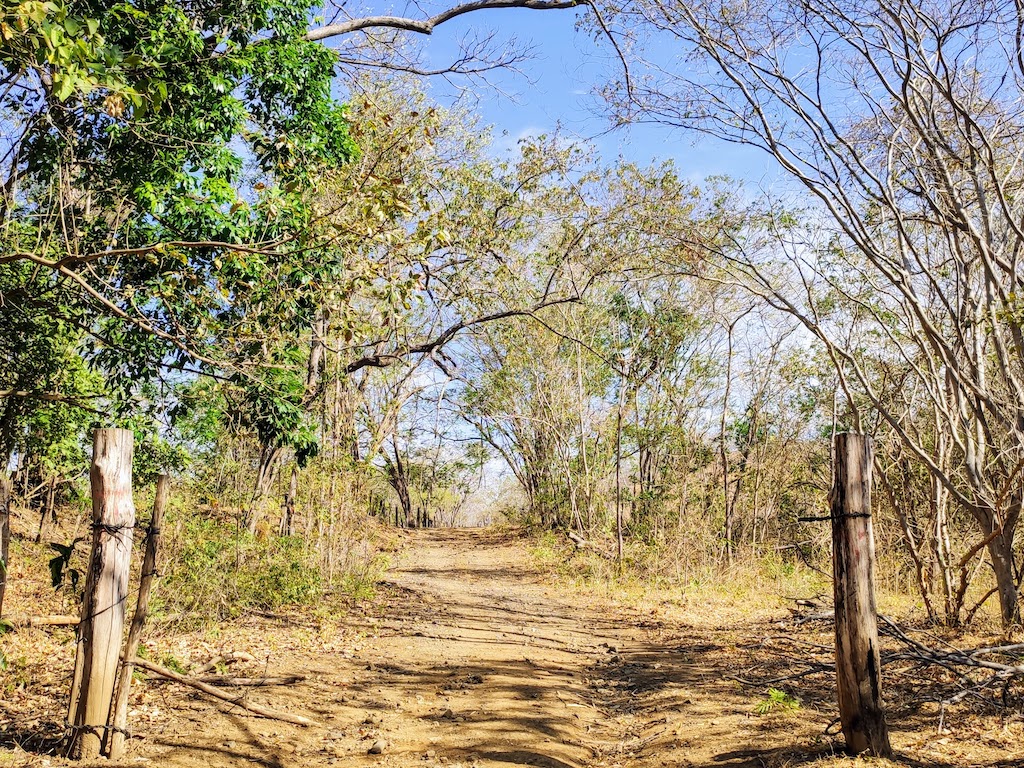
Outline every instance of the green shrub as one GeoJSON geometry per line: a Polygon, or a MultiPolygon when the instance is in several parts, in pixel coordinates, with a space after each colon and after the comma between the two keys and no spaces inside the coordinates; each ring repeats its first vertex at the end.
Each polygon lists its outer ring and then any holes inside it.
{"type": "Polygon", "coordinates": [[[760,715],[765,715],[772,712],[789,711],[795,710],[800,707],[800,703],[798,699],[791,695],[781,690],[774,688],[769,688],[767,698],[759,702],[755,708],[755,712],[760,715]]]}
{"type": "Polygon", "coordinates": [[[351,600],[356,602],[370,599],[374,597],[377,586],[391,562],[387,556],[378,554],[355,566],[349,568],[341,577],[338,584],[338,590],[351,600]]]}
{"type": "Polygon", "coordinates": [[[163,570],[164,575],[155,602],[155,610],[168,614],[183,613],[211,620],[237,615],[248,610],[272,610],[288,604],[307,604],[317,599],[324,591],[319,569],[307,557],[300,539],[289,537],[260,537],[251,535],[229,522],[198,516],[183,516],[172,522],[163,570]]]}

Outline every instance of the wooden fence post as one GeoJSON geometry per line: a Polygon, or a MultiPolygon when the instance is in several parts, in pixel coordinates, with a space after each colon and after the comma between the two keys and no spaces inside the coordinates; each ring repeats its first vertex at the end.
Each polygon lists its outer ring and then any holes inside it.
{"type": "Polygon", "coordinates": [[[69,722],[72,728],[72,755],[84,759],[99,757],[103,736],[110,712],[123,633],[135,512],[132,494],[133,433],[128,429],[96,429],[94,437],[93,461],[90,474],[93,506],[92,547],[78,632],[75,673],[69,708],[69,722]]]}
{"type": "Polygon", "coordinates": [[[888,757],[892,754],[881,696],[880,659],[874,586],[874,546],[871,516],[871,483],[873,448],[871,437],[862,434],[842,433],[835,436],[835,462],[831,506],[833,549],[837,687],[841,723],[848,750],[855,754],[867,752],[880,757],[888,757]]]}
{"type": "Polygon", "coordinates": [[[112,760],[120,759],[123,754],[126,735],[129,696],[134,666],[133,660],[138,652],[142,634],[148,615],[148,605],[152,587],[158,574],[158,562],[161,539],[160,530],[169,495],[170,481],[168,475],[162,474],[158,477],[152,516],[146,538],[146,547],[141,571],[138,598],[127,641],[122,656],[115,699],[111,709],[110,722],[105,741],[107,756],[112,760]]]}
{"type": "Polygon", "coordinates": [[[3,605],[8,575],[10,532],[10,509],[13,483],[5,471],[0,470],[0,617],[3,617],[3,605]]]}

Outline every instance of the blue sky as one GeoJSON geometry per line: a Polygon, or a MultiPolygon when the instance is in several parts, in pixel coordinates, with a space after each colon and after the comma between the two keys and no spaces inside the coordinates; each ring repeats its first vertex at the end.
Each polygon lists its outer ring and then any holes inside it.
{"type": "MultiPolygon", "coordinates": [[[[597,43],[574,26],[582,10],[546,11],[511,9],[471,13],[439,26],[431,37],[420,40],[431,66],[447,66],[457,54],[459,40],[469,33],[494,31],[503,41],[512,38],[535,49],[532,58],[522,66],[526,77],[509,72],[493,72],[488,77],[493,87],[480,89],[478,110],[499,136],[506,131],[508,144],[525,135],[551,132],[560,123],[565,133],[578,138],[592,139],[603,157],[610,162],[619,156],[641,163],[668,158],[675,160],[682,174],[694,182],[712,175],[727,175],[755,185],[770,184],[776,175],[766,156],[759,151],[687,135],[659,126],[636,126],[607,134],[608,122],[598,114],[593,90],[611,74],[621,72],[621,65],[607,42],[597,43]]],[[[434,97],[443,102],[451,98],[453,90],[437,79],[430,85],[434,97]]],[[[410,8],[406,14],[422,18],[422,12],[410,8]]]]}

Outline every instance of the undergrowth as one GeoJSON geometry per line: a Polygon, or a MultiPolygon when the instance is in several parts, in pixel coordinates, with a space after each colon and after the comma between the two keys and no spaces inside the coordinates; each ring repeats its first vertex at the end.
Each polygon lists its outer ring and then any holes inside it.
{"type": "Polygon", "coordinates": [[[611,537],[591,539],[587,548],[578,548],[565,536],[549,530],[530,533],[529,552],[536,566],[561,582],[574,584],[580,588],[633,596],[648,593],[668,603],[684,606],[711,603],[739,606],[755,597],[758,607],[778,607],[796,598],[831,599],[831,584],[826,572],[794,558],[790,558],[773,551],[760,554],[747,552],[737,553],[730,565],[724,558],[694,557],[674,542],[670,545],[626,540],[624,551],[624,561],[621,566],[614,557],[615,543],[611,537]]]}
{"type": "Polygon", "coordinates": [[[307,604],[317,599],[324,591],[324,580],[319,570],[306,554],[302,541],[294,537],[259,537],[237,529],[232,523],[208,517],[182,515],[171,521],[171,532],[163,559],[163,578],[154,599],[154,615],[182,614],[192,619],[211,620],[232,617],[249,610],[270,611],[289,604],[307,604]]]}

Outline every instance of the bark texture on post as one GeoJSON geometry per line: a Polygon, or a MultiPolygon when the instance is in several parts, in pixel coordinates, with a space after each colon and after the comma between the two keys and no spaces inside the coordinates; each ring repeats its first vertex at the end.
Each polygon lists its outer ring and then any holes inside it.
{"type": "Polygon", "coordinates": [[[3,605],[8,573],[10,530],[10,507],[12,491],[12,483],[6,472],[0,472],[0,617],[3,617],[3,605]]]}
{"type": "Polygon", "coordinates": [[[122,657],[114,703],[111,708],[110,728],[106,732],[106,755],[113,760],[120,759],[123,754],[126,735],[129,694],[134,667],[133,660],[136,656],[148,615],[148,605],[152,587],[158,575],[158,563],[161,538],[161,526],[169,495],[170,480],[167,474],[161,474],[157,479],[156,493],[151,521],[147,532],[145,553],[141,573],[137,603],[128,638],[122,657]]]}
{"type": "Polygon", "coordinates": [[[128,429],[97,429],[95,433],[93,460],[90,475],[93,501],[92,546],[78,633],[75,674],[69,709],[69,722],[72,727],[72,755],[90,760],[100,755],[102,738],[110,713],[123,632],[135,514],[132,492],[133,433],[128,429]]]}
{"type": "Polygon", "coordinates": [[[833,545],[837,689],[841,723],[848,750],[853,754],[867,753],[886,758],[892,754],[881,696],[880,659],[874,586],[874,546],[871,516],[871,477],[873,450],[871,438],[860,434],[844,433],[835,436],[835,462],[831,506],[833,545]]]}

